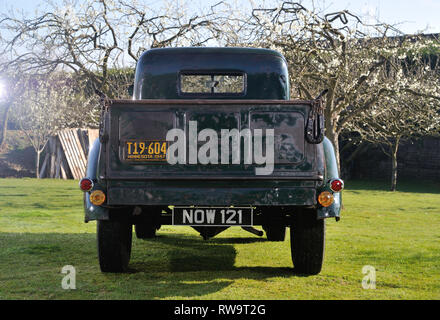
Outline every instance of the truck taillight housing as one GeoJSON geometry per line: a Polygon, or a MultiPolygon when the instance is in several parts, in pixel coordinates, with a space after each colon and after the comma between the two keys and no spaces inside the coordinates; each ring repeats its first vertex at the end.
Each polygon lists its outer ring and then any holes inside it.
{"type": "Polygon", "coordinates": [[[344,184],[343,180],[339,179],[334,179],[330,181],[330,188],[332,191],[337,193],[342,191],[344,188],[344,184]]]}
{"type": "Polygon", "coordinates": [[[99,190],[96,190],[91,193],[89,198],[91,203],[94,205],[100,206],[101,205],[105,202],[106,198],[105,194],[103,191],[99,190]]]}
{"type": "Polygon", "coordinates": [[[80,189],[84,192],[86,192],[90,191],[93,187],[94,185],[92,180],[88,178],[84,178],[80,180],[79,185],[80,189]]]}
{"type": "Polygon", "coordinates": [[[318,197],[318,201],[320,205],[324,207],[328,207],[332,205],[334,201],[334,197],[333,194],[328,191],[323,191],[318,197]]]}

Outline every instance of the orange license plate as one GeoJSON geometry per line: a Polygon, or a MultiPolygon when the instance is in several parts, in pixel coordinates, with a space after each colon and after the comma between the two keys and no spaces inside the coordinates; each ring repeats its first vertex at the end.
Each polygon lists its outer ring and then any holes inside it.
{"type": "Polygon", "coordinates": [[[124,148],[124,159],[127,161],[166,161],[166,157],[168,146],[168,141],[151,141],[147,140],[145,141],[139,140],[134,141],[126,141],[124,148]]]}

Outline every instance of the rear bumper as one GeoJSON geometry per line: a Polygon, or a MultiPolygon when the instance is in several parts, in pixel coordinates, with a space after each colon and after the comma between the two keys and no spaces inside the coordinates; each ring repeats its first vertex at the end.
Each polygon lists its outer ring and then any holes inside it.
{"type": "Polygon", "coordinates": [[[246,186],[239,186],[229,183],[229,186],[217,186],[208,184],[204,185],[172,185],[169,181],[167,186],[163,185],[147,186],[124,186],[112,185],[108,187],[107,193],[108,205],[184,205],[207,206],[251,205],[256,206],[311,206],[316,204],[316,187],[292,186],[293,187],[279,186],[264,187],[250,183],[246,186]]]}
{"type": "Polygon", "coordinates": [[[297,185],[285,185],[287,182],[272,182],[270,186],[261,182],[247,182],[247,185],[242,182],[228,183],[199,182],[195,184],[184,182],[169,182],[162,181],[141,183],[137,182],[117,182],[113,181],[108,184],[106,193],[107,197],[107,202],[105,206],[99,207],[91,204],[88,198],[89,193],[85,193],[85,201],[86,221],[95,220],[109,220],[109,211],[106,206],[125,206],[129,207],[140,206],[226,206],[251,206],[268,207],[272,206],[317,207],[317,219],[337,218],[340,216],[341,202],[341,194],[335,194],[335,201],[328,209],[317,205],[317,195],[321,188],[317,187],[314,181],[296,182],[297,185]]]}

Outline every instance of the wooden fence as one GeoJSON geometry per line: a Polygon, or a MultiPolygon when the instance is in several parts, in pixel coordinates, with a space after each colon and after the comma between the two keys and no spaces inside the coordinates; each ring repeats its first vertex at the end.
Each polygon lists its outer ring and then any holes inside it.
{"type": "Polygon", "coordinates": [[[89,148],[98,136],[98,130],[94,129],[68,129],[60,131],[56,136],[51,137],[44,151],[45,155],[40,171],[40,178],[74,179],[78,180],[85,176],[88,152],[89,148]]]}

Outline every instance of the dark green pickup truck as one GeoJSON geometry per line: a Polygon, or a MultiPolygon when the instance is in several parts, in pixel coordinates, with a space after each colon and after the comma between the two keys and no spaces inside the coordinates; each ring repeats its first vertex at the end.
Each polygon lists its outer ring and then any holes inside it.
{"type": "Polygon", "coordinates": [[[325,232],[325,219],[332,217],[339,221],[343,183],[339,176],[332,144],[324,136],[323,97],[312,100],[289,100],[289,78],[286,61],[282,55],[272,50],[244,48],[167,48],[149,50],[142,55],[137,64],[132,100],[110,100],[103,97],[100,135],[90,150],[86,177],[80,181],[80,189],[84,191],[85,221],[97,220],[98,253],[101,270],[105,272],[122,272],[127,270],[130,257],[133,224],[138,238],[153,238],[162,225],[191,226],[206,240],[233,226],[238,226],[258,236],[265,234],[254,226],[262,226],[269,241],[284,241],[286,228],[290,228],[292,258],[295,272],[315,275],[321,271],[324,254],[325,232]]]}

